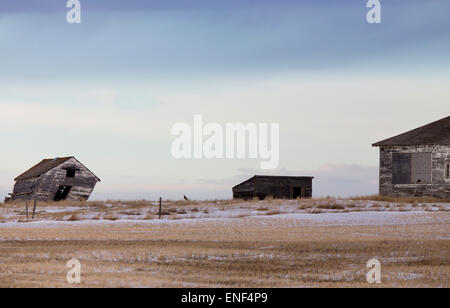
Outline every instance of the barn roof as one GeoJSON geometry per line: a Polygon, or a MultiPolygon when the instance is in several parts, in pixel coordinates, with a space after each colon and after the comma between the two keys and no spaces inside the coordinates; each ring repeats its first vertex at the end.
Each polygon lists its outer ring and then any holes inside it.
{"type": "Polygon", "coordinates": [[[239,186],[243,184],[258,178],[274,179],[278,178],[279,179],[312,179],[315,177],[309,176],[282,176],[264,175],[256,175],[239,184],[233,187],[234,188],[239,186]]]}
{"type": "MultiPolygon", "coordinates": [[[[20,180],[24,180],[38,177],[50,170],[58,166],[63,163],[72,158],[76,159],[76,158],[72,156],[70,157],[62,157],[49,159],[45,159],[20,175],[13,180],[17,181],[20,180]]],[[[98,177],[96,179],[100,180],[98,177]]]]}
{"type": "Polygon", "coordinates": [[[408,146],[431,145],[450,145],[450,116],[442,119],[404,133],[381,141],[373,144],[372,146],[408,146]]]}

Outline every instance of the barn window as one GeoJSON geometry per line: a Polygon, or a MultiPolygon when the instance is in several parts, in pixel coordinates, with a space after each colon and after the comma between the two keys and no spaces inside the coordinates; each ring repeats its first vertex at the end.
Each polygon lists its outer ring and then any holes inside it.
{"type": "Polygon", "coordinates": [[[450,164],[448,163],[447,162],[445,169],[445,179],[450,179],[450,164]]]}
{"type": "Polygon", "coordinates": [[[392,184],[410,184],[411,180],[411,154],[405,153],[394,153],[392,159],[392,184]]]}
{"type": "Polygon", "coordinates": [[[73,169],[70,169],[66,170],[66,177],[73,178],[75,177],[75,172],[77,171],[73,169]]]}
{"type": "Polygon", "coordinates": [[[392,159],[392,184],[427,184],[431,183],[431,153],[394,153],[392,159]]]}

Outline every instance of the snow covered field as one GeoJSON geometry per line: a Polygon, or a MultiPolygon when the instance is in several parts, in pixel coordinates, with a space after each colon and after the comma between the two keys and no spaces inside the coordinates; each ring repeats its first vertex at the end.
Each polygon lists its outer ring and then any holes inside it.
{"type": "Polygon", "coordinates": [[[139,225],[143,226],[150,225],[161,225],[172,224],[181,225],[203,223],[211,223],[220,222],[225,223],[230,220],[235,219],[242,220],[241,224],[271,225],[282,224],[292,226],[381,226],[408,225],[427,223],[437,221],[450,224],[450,213],[443,213],[432,215],[423,211],[413,211],[409,212],[361,212],[339,213],[324,213],[318,214],[300,213],[280,214],[267,216],[259,215],[236,218],[189,218],[171,219],[167,218],[147,220],[126,219],[114,220],[94,220],[86,219],[74,221],[40,220],[25,222],[21,222],[13,221],[0,223],[0,229],[5,228],[56,228],[92,226],[120,226],[139,225]]]}
{"type": "MultiPolygon", "coordinates": [[[[407,212],[450,212],[450,203],[427,203],[381,202],[365,200],[333,199],[288,200],[276,200],[241,202],[237,201],[197,202],[164,202],[162,209],[162,220],[174,220],[220,218],[268,217],[267,216],[316,219],[321,220],[325,218],[331,220],[340,218],[353,217],[353,215],[342,215],[348,213],[371,213],[361,217],[395,217],[398,213],[407,212]],[[393,215],[376,214],[381,212],[387,212],[393,215]],[[318,215],[320,214],[341,214],[339,215],[318,215]]],[[[158,219],[158,204],[150,201],[132,202],[117,202],[90,202],[81,205],[76,203],[52,203],[48,204],[38,203],[36,214],[34,221],[75,221],[92,220],[123,221],[134,220],[145,221],[158,219]]],[[[25,204],[7,204],[0,207],[0,223],[13,222],[27,222],[25,204]]],[[[29,221],[31,221],[31,208],[29,208],[29,221]]]]}
{"type": "Polygon", "coordinates": [[[0,240],[0,287],[224,287],[374,287],[366,282],[366,262],[374,257],[381,262],[382,284],[376,287],[448,287],[450,279],[450,215],[447,204],[380,203],[382,202],[319,199],[303,201],[221,202],[164,203],[162,220],[157,217],[157,205],[149,202],[134,202],[127,204],[121,202],[78,204],[51,204],[39,206],[35,221],[25,222],[22,205],[8,205],[1,207],[0,240]],[[75,257],[82,263],[82,284],[69,286],[65,280],[67,272],[66,261],[75,257]]]}

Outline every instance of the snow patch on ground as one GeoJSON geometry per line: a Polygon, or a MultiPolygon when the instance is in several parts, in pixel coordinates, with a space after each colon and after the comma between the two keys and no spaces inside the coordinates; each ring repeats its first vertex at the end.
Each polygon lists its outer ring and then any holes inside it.
{"type": "MultiPolygon", "coordinates": [[[[450,208],[450,203],[400,203],[363,200],[335,199],[323,199],[279,200],[244,202],[229,201],[225,202],[187,202],[163,203],[162,212],[162,219],[158,219],[158,205],[152,202],[130,205],[125,202],[108,202],[101,204],[93,204],[84,206],[66,206],[62,203],[57,206],[45,205],[38,206],[34,221],[26,224],[38,224],[54,226],[56,222],[62,222],[69,226],[83,223],[100,225],[105,224],[130,223],[156,224],[179,223],[191,223],[207,221],[234,219],[260,219],[263,224],[271,225],[282,220],[294,224],[306,222],[343,225],[385,225],[407,223],[403,218],[428,213],[434,213],[448,220],[450,208]]],[[[12,224],[20,225],[27,220],[24,207],[10,207],[6,206],[0,207],[0,228],[5,228],[12,224]]]]}
{"type": "Polygon", "coordinates": [[[7,228],[58,228],[82,226],[103,226],[126,225],[148,225],[171,224],[188,224],[225,222],[237,219],[243,219],[249,222],[271,225],[276,224],[287,224],[295,226],[309,225],[344,226],[371,225],[381,226],[386,225],[421,224],[427,221],[425,217],[444,215],[441,218],[450,222],[450,215],[446,213],[404,212],[355,212],[351,213],[332,213],[310,214],[302,213],[292,214],[282,214],[267,216],[251,216],[243,218],[197,218],[175,219],[162,219],[140,220],[131,219],[111,220],[90,220],[68,221],[43,221],[21,222],[10,222],[0,223],[0,229],[7,228]]]}

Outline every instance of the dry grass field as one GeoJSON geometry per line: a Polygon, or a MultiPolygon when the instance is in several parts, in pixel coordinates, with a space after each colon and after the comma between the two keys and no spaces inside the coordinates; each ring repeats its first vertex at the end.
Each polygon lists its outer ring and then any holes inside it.
{"type": "Polygon", "coordinates": [[[362,198],[358,200],[319,199],[291,201],[234,202],[230,201],[204,202],[165,202],[163,220],[156,219],[157,205],[147,202],[117,202],[78,204],[53,204],[39,205],[35,222],[25,222],[22,204],[7,204],[0,207],[0,287],[407,287],[448,287],[450,276],[450,215],[447,203],[388,200],[367,201],[362,198]],[[78,286],[66,283],[66,262],[73,257],[82,263],[82,282],[78,286]],[[366,282],[367,260],[377,258],[381,263],[382,284],[372,286],[366,282]]]}

